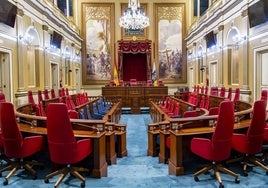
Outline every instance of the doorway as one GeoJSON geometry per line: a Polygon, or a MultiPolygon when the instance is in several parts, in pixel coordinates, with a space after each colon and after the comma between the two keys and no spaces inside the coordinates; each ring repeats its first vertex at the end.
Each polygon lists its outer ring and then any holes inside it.
{"type": "Polygon", "coordinates": [[[11,66],[11,51],[7,50],[0,49],[0,92],[5,94],[6,101],[9,101],[13,103],[13,99],[12,94],[13,91],[11,89],[13,88],[11,80],[12,73],[11,66]]]}
{"type": "Polygon", "coordinates": [[[265,50],[258,51],[256,52],[255,69],[254,74],[255,72],[255,81],[254,90],[255,92],[254,97],[254,101],[260,99],[262,89],[263,90],[268,90],[268,79],[267,75],[268,65],[267,58],[268,60],[268,49],[263,49],[265,50]]]}
{"type": "Polygon", "coordinates": [[[60,82],[59,79],[59,70],[58,66],[59,68],[58,64],[54,63],[51,63],[51,88],[52,88],[56,91],[58,90],[60,82]]]}

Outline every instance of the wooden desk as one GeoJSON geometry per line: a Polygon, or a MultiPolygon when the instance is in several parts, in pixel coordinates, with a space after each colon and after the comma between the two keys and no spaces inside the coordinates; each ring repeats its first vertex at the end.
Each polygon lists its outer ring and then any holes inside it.
{"type": "MultiPolygon", "coordinates": [[[[168,162],[169,168],[169,174],[178,176],[179,175],[183,175],[184,173],[183,158],[186,158],[189,153],[191,153],[190,148],[190,141],[192,137],[207,137],[213,133],[215,128],[211,127],[199,127],[197,128],[190,128],[178,130],[171,130],[169,131],[170,135],[170,157],[168,162]]],[[[235,123],[234,127],[234,131],[246,128],[249,126],[251,119],[246,119],[248,120],[244,120],[239,123],[235,123]]],[[[163,138],[164,140],[167,134],[167,131],[160,131],[160,141],[161,143],[163,138]]]]}
{"type": "Polygon", "coordinates": [[[128,87],[102,87],[102,96],[108,100],[108,101],[113,99],[114,98],[121,98],[122,100],[122,107],[131,107],[131,112],[134,113],[140,113],[140,107],[149,106],[149,99],[152,98],[158,98],[161,100],[163,96],[167,96],[168,94],[168,87],[166,86],[160,86],[156,87],[152,86],[132,86],[128,87]]]}
{"type": "MultiPolygon", "coordinates": [[[[91,138],[93,141],[93,168],[92,177],[97,178],[106,177],[107,175],[107,165],[105,153],[105,132],[88,131],[84,130],[73,130],[75,137],[82,138],[91,138]]],[[[28,124],[23,123],[19,123],[20,130],[23,132],[33,134],[43,135],[47,135],[47,129],[43,127],[32,127],[28,124]]]]}

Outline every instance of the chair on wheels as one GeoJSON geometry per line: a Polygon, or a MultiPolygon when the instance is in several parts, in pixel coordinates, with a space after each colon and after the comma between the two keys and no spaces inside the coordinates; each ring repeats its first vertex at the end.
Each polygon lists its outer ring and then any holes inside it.
{"type": "Polygon", "coordinates": [[[16,173],[16,171],[23,167],[24,169],[28,171],[33,175],[33,179],[37,179],[37,172],[32,168],[34,165],[43,166],[43,164],[38,162],[30,161],[24,161],[25,158],[33,155],[40,151],[43,145],[43,136],[31,136],[23,138],[18,126],[14,110],[13,104],[8,102],[2,102],[0,105],[0,125],[2,133],[2,138],[4,149],[4,153],[8,158],[12,159],[8,165],[0,170],[0,173],[7,170],[11,170],[8,175],[7,175],[3,184],[6,185],[8,184],[8,180],[16,173]]]}
{"type": "Polygon", "coordinates": [[[76,141],[70,121],[67,108],[65,104],[59,103],[52,103],[48,105],[47,114],[47,133],[49,152],[51,161],[55,164],[64,165],[64,168],[55,171],[49,174],[45,178],[45,183],[49,183],[49,179],[57,175],[62,174],[59,178],[55,184],[55,187],[58,187],[66,175],[70,173],[82,181],[81,187],[85,187],[85,178],[78,172],[88,172],[89,170],[85,168],[82,168],[71,166],[83,160],[87,157],[92,153],[92,142],[90,138],[83,139],[76,141]]]}
{"type": "Polygon", "coordinates": [[[264,139],[266,123],[265,121],[266,117],[266,102],[262,100],[259,100],[254,102],[253,110],[253,114],[250,125],[248,129],[246,134],[241,134],[237,133],[233,135],[232,144],[232,148],[236,151],[243,154],[244,155],[236,160],[240,160],[243,164],[243,175],[248,177],[247,168],[249,162],[254,164],[255,165],[260,167],[265,170],[267,175],[268,175],[268,167],[263,164],[261,160],[254,156],[259,153],[261,153],[264,139]]]}
{"type": "Polygon", "coordinates": [[[195,154],[211,162],[212,163],[203,168],[194,174],[195,181],[199,181],[198,176],[212,169],[213,169],[214,173],[219,184],[219,187],[222,188],[224,187],[220,175],[220,171],[231,175],[235,178],[235,183],[239,183],[240,181],[237,174],[229,170],[221,165],[221,161],[222,162],[230,157],[231,148],[234,123],[234,113],[233,102],[229,101],[222,101],[219,108],[219,113],[215,129],[211,139],[203,138],[193,138],[191,141],[191,151],[195,154]]]}

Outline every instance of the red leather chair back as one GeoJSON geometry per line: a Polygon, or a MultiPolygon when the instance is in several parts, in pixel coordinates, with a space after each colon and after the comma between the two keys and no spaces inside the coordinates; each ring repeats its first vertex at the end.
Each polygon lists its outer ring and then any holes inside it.
{"type": "Polygon", "coordinates": [[[66,96],[65,89],[63,88],[61,88],[62,92],[62,96],[66,96]]]}
{"type": "Polygon", "coordinates": [[[124,81],[122,80],[119,81],[119,86],[124,86],[124,81]]]}
{"type": "Polygon", "coordinates": [[[205,86],[205,89],[204,94],[207,95],[208,93],[208,86],[205,86]]]}
{"type": "Polygon", "coordinates": [[[267,106],[267,102],[268,92],[267,90],[262,90],[261,95],[261,100],[264,100],[266,103],[267,106]]]}
{"type": "Polygon", "coordinates": [[[59,97],[63,97],[62,91],[61,87],[59,90],[58,88],[58,95],[59,97]]]}
{"type": "Polygon", "coordinates": [[[238,88],[236,88],[234,97],[233,101],[234,103],[238,101],[240,97],[240,89],[238,88]]]}
{"type": "Polygon", "coordinates": [[[232,88],[229,88],[228,90],[227,99],[231,100],[232,98],[232,88]]]}
{"type": "Polygon", "coordinates": [[[56,98],[55,91],[52,87],[51,92],[51,98],[56,98]]]}
{"type": "Polygon", "coordinates": [[[198,113],[197,115],[197,111],[193,110],[195,111],[185,111],[183,114],[183,116],[184,118],[189,117],[197,117],[198,113]]]}
{"type": "Polygon", "coordinates": [[[225,87],[221,87],[220,93],[220,97],[225,97],[225,87]]]}
{"type": "Polygon", "coordinates": [[[211,97],[207,96],[205,102],[205,109],[209,110],[210,106],[210,98],[211,97]]]}
{"type": "Polygon", "coordinates": [[[41,116],[46,117],[46,112],[45,111],[42,103],[40,103],[35,106],[35,111],[37,116],[41,116]]]}
{"type": "Polygon", "coordinates": [[[6,100],[5,99],[5,95],[2,93],[0,93],[0,102],[5,102],[6,100]]]}
{"type": "Polygon", "coordinates": [[[223,160],[228,158],[229,157],[232,146],[232,139],[234,123],[234,106],[233,102],[229,101],[224,101],[220,104],[218,117],[216,125],[215,130],[212,137],[212,145],[214,152],[213,152],[215,156],[215,160],[223,160]]]}
{"type": "Polygon", "coordinates": [[[68,113],[66,105],[61,103],[52,103],[48,105],[47,114],[47,133],[50,156],[50,157],[52,161],[58,164],[69,164],[76,158],[72,155],[74,155],[76,148],[76,140],[74,136],[72,127],[68,113]]]}
{"type": "Polygon", "coordinates": [[[202,94],[201,99],[199,105],[200,108],[204,108],[205,106],[205,96],[203,95],[202,94]]]}
{"type": "Polygon", "coordinates": [[[173,115],[174,116],[178,116],[179,114],[180,107],[178,102],[175,102],[175,106],[173,112],[172,116],[173,115]]]}
{"type": "Polygon", "coordinates": [[[80,95],[82,94],[78,93],[76,95],[76,106],[78,106],[82,104],[81,100],[81,96],[80,95]]]}
{"type": "Polygon", "coordinates": [[[159,79],[158,82],[158,86],[164,86],[163,80],[159,79]]]}
{"type": "Polygon", "coordinates": [[[9,157],[19,158],[23,155],[20,153],[23,140],[23,138],[19,129],[16,118],[13,104],[8,102],[3,102],[1,103],[0,104],[0,125],[2,133],[3,143],[5,151],[5,154],[9,157]]]}
{"type": "Polygon", "coordinates": [[[130,86],[137,85],[137,80],[135,79],[130,79],[130,86]]]}
{"type": "Polygon", "coordinates": [[[209,109],[209,115],[218,115],[219,111],[219,107],[213,107],[209,109]]]}
{"type": "Polygon", "coordinates": [[[69,91],[67,87],[65,90],[65,95],[68,96],[69,96],[69,91]]]}
{"type": "Polygon", "coordinates": [[[251,122],[247,132],[247,137],[249,146],[248,151],[249,149],[248,154],[255,154],[259,152],[261,152],[263,143],[264,132],[266,125],[265,118],[266,120],[266,102],[262,100],[260,100],[254,102],[253,110],[253,114],[251,122]]]}
{"type": "Polygon", "coordinates": [[[210,95],[214,96],[218,96],[218,87],[214,86],[215,87],[211,87],[210,94],[210,95]]]}
{"type": "Polygon", "coordinates": [[[204,94],[204,86],[201,86],[201,90],[200,93],[203,94],[204,94]]]}
{"type": "Polygon", "coordinates": [[[38,90],[38,103],[41,103],[43,100],[42,94],[41,90],[38,90]]]}
{"type": "Polygon", "coordinates": [[[48,90],[46,88],[44,91],[44,99],[46,100],[50,99],[49,98],[48,90]]]}
{"type": "Polygon", "coordinates": [[[30,89],[28,92],[28,103],[33,104],[31,105],[35,105],[35,103],[32,92],[30,89]]]}

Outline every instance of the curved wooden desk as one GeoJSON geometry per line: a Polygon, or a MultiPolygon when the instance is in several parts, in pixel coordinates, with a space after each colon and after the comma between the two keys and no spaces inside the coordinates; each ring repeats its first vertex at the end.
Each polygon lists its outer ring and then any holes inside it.
{"type": "MultiPolygon", "coordinates": [[[[218,115],[208,115],[207,111],[201,112],[198,117],[180,118],[168,118],[162,110],[158,107],[158,103],[150,100],[150,113],[154,123],[148,124],[148,147],[147,154],[153,156],[159,156],[159,163],[169,163],[169,174],[176,175],[183,175],[184,173],[183,159],[186,159],[191,153],[190,149],[190,145],[191,139],[195,136],[202,137],[206,137],[210,138],[214,130],[211,125],[218,117],[218,115]],[[166,146],[166,138],[170,135],[170,150],[166,146]],[[160,141],[159,150],[157,144],[158,136],[160,137],[160,141]]],[[[240,130],[249,126],[250,122],[250,115],[252,111],[252,104],[242,101],[236,101],[235,112],[235,121],[240,121],[240,123],[236,123],[234,127],[235,130],[240,130]]],[[[213,105],[220,104],[221,98],[216,96],[213,100],[213,105]]],[[[179,99],[176,99],[183,105],[184,110],[187,109],[188,103],[179,99]]],[[[202,111],[202,107],[200,110],[202,111]]]]}
{"type": "MultiPolygon", "coordinates": [[[[75,137],[80,138],[82,138],[87,137],[92,139],[93,141],[93,149],[94,147],[93,154],[93,166],[92,177],[97,178],[106,177],[107,175],[107,165],[105,153],[105,132],[99,132],[87,130],[73,130],[75,137]]],[[[44,127],[33,127],[30,125],[25,123],[19,122],[19,126],[21,131],[27,133],[41,135],[46,135],[48,130],[44,127]]]]}
{"type": "MultiPolygon", "coordinates": [[[[209,136],[214,132],[214,128],[212,127],[196,127],[198,128],[193,127],[193,128],[182,129],[180,130],[160,131],[160,134],[162,138],[160,142],[165,142],[166,135],[170,136],[170,157],[168,161],[169,169],[169,174],[172,175],[183,175],[184,173],[183,158],[185,159],[190,152],[190,142],[192,138],[197,136],[200,137],[205,137],[209,136]]],[[[247,128],[250,124],[251,119],[247,119],[235,124],[234,125],[234,131],[247,128]]]]}

